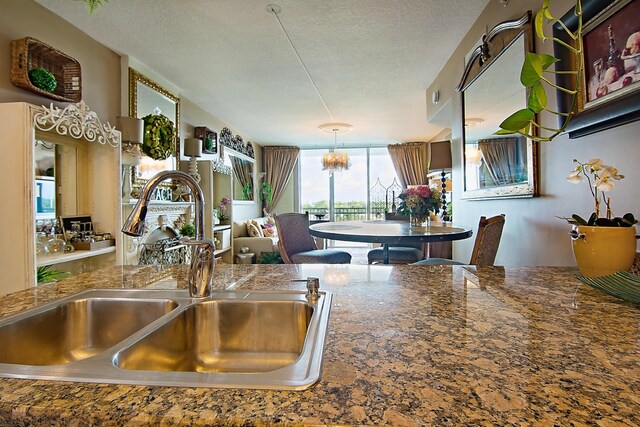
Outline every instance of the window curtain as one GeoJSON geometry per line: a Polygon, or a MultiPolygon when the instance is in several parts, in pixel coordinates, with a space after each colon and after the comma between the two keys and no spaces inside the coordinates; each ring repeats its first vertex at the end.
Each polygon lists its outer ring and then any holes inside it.
{"type": "Polygon", "coordinates": [[[264,209],[265,214],[270,214],[275,206],[281,198],[290,179],[299,155],[300,148],[296,147],[267,146],[263,148],[263,169],[265,173],[264,178],[264,183],[272,186],[272,198],[271,202],[263,201],[264,209]]]}
{"type": "MultiPolygon", "coordinates": [[[[238,180],[242,189],[244,189],[247,184],[250,184],[253,188],[251,172],[251,164],[247,161],[238,158],[234,156],[229,156],[232,166],[234,175],[238,180]]],[[[252,201],[252,198],[248,199],[252,201]]]]}
{"type": "Polygon", "coordinates": [[[408,142],[410,143],[392,144],[387,147],[402,187],[406,188],[410,185],[424,185],[428,184],[429,153],[427,142],[408,142]]]}
{"type": "Polygon", "coordinates": [[[478,146],[485,164],[486,168],[496,185],[510,185],[521,181],[522,171],[520,165],[524,164],[520,158],[518,138],[501,138],[497,139],[487,139],[478,141],[478,146]]]}

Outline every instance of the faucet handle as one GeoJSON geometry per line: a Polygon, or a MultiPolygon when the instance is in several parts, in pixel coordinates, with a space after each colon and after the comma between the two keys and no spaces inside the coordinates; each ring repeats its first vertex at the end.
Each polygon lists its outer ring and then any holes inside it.
{"type": "Polygon", "coordinates": [[[317,277],[310,276],[305,279],[295,279],[290,282],[306,282],[307,292],[306,297],[311,299],[315,299],[319,298],[319,278],[317,277]]]}

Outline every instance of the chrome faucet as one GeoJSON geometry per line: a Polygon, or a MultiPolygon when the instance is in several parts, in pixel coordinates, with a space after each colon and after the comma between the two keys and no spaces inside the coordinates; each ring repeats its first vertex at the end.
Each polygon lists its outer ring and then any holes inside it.
{"type": "Polygon", "coordinates": [[[196,231],[195,240],[183,240],[182,243],[193,247],[188,279],[189,289],[191,297],[201,298],[210,296],[212,292],[212,284],[215,261],[214,253],[215,247],[211,239],[204,239],[204,197],[201,188],[191,175],[181,171],[172,170],[160,172],[148,180],[142,190],[138,201],[122,227],[122,232],[128,235],[138,237],[143,235],[148,206],[151,196],[159,183],[168,179],[172,179],[186,185],[191,191],[195,206],[195,227],[196,231]]]}

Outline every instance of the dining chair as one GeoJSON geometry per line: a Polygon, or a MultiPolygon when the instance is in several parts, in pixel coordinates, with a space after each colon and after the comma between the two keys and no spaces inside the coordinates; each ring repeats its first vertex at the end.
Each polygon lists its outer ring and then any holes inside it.
{"type": "Polygon", "coordinates": [[[472,253],[471,258],[468,264],[461,262],[448,259],[438,258],[428,258],[413,264],[416,265],[486,265],[490,266],[494,265],[495,260],[505,222],[505,215],[503,214],[488,218],[481,216],[472,253]]]}
{"type": "MultiPolygon", "coordinates": [[[[405,244],[389,246],[388,251],[389,264],[407,264],[414,263],[424,258],[423,243],[416,243],[414,244],[405,244]]],[[[384,256],[383,247],[373,249],[368,252],[367,257],[369,264],[378,263],[382,263],[384,260],[384,256]]],[[[391,213],[385,212],[385,221],[409,221],[409,216],[402,216],[395,213],[391,213]]]]}
{"type": "Polygon", "coordinates": [[[286,214],[274,215],[274,217],[279,237],[278,245],[280,250],[280,255],[286,264],[304,264],[308,263],[323,264],[347,264],[351,262],[351,256],[348,252],[332,249],[318,249],[313,238],[309,233],[309,219],[308,214],[296,213],[284,213],[286,214]]]}

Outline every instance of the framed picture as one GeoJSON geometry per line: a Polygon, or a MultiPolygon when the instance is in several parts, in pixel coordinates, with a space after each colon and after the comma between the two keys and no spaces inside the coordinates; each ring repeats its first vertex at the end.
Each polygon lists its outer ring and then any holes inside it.
{"type": "Polygon", "coordinates": [[[202,150],[204,154],[216,154],[218,151],[218,140],[217,133],[205,127],[195,127],[195,132],[194,130],[195,137],[201,140],[203,145],[202,150]]]}
{"type": "MultiPolygon", "coordinates": [[[[640,0],[583,0],[583,32],[582,36],[584,67],[582,75],[578,76],[580,84],[576,115],[572,118],[567,129],[570,138],[576,138],[604,130],[640,119],[640,23],[640,0]]],[[[575,59],[568,49],[556,43],[554,47],[556,56],[561,60],[555,69],[563,71],[576,69],[575,59]]],[[[573,97],[565,92],[557,90],[559,111],[570,111],[573,97]]],[[[557,74],[557,85],[564,87],[574,87],[575,83],[574,76],[569,74],[557,74]]],[[[572,45],[576,45],[558,23],[553,28],[554,37],[572,45]]],[[[578,22],[571,8],[561,20],[572,31],[576,30],[578,22]]]]}

